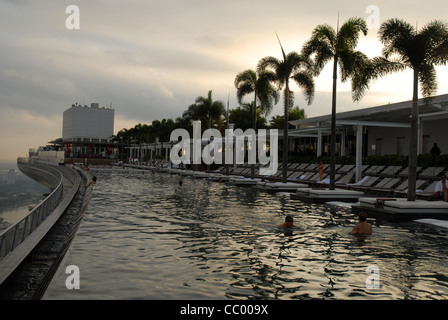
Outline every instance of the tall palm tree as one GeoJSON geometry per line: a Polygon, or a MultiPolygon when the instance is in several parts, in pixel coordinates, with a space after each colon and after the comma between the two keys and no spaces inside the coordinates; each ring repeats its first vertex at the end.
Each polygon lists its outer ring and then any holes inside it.
{"type": "Polygon", "coordinates": [[[302,54],[309,56],[314,55],[316,70],[316,77],[328,62],[333,61],[333,80],[331,128],[330,159],[330,190],[335,190],[335,169],[336,123],[336,93],[338,70],[339,65],[342,83],[348,79],[352,78],[352,97],[354,101],[359,101],[362,96],[363,87],[357,82],[353,81],[353,79],[360,79],[354,75],[359,71],[361,66],[367,63],[367,57],[360,52],[355,50],[361,32],[366,36],[368,30],[365,20],[358,18],[351,18],[342,25],[340,29],[335,30],[329,25],[325,24],[319,25],[313,30],[311,38],[304,45],[302,49],[302,54]]]}
{"type": "Polygon", "coordinates": [[[282,182],[286,184],[287,178],[288,137],[288,113],[293,104],[293,94],[289,87],[289,80],[293,79],[302,90],[309,105],[312,103],[314,96],[314,82],[311,70],[313,66],[308,58],[293,51],[286,55],[278,38],[283,57],[283,61],[271,56],[260,59],[257,68],[259,74],[266,70],[272,70],[275,75],[275,81],[280,91],[284,86],[284,114],[285,118],[283,140],[283,169],[282,182]]]}
{"type": "Polygon", "coordinates": [[[411,24],[399,19],[391,19],[384,22],[381,26],[378,34],[383,46],[382,57],[373,58],[370,65],[359,75],[363,80],[364,89],[368,89],[369,81],[393,72],[403,70],[408,68],[413,70],[413,91],[411,121],[411,133],[409,153],[409,179],[407,201],[415,201],[417,171],[418,139],[418,116],[419,112],[418,103],[419,82],[421,85],[421,93],[428,102],[431,96],[437,92],[438,85],[435,66],[444,65],[448,62],[448,24],[437,20],[432,21],[419,30],[415,29],[411,24]]]}
{"type": "MultiPolygon", "coordinates": [[[[248,69],[236,75],[234,82],[234,84],[237,90],[237,101],[241,104],[244,96],[253,93],[254,97],[253,103],[254,107],[253,114],[253,128],[256,132],[257,114],[257,97],[261,103],[260,109],[266,115],[272,111],[274,104],[277,104],[279,99],[279,94],[276,89],[272,84],[275,79],[275,75],[273,72],[266,70],[259,73],[250,69],[248,69]]],[[[255,165],[252,163],[251,170],[251,177],[254,178],[255,174],[255,165]]]]}

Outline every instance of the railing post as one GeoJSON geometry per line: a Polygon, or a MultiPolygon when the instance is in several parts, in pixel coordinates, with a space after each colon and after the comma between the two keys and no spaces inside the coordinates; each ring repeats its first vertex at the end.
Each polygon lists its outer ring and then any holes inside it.
{"type": "Polygon", "coordinates": [[[13,243],[12,248],[14,248],[20,243],[19,239],[20,237],[19,230],[20,232],[19,228],[19,224],[16,224],[14,230],[13,239],[13,243]]]}

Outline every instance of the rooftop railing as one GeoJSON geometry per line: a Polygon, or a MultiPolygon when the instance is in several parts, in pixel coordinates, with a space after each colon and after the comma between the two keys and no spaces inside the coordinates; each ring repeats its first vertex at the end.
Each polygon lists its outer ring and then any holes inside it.
{"type": "MultiPolygon", "coordinates": [[[[0,260],[14,250],[49,216],[58,204],[61,198],[63,190],[63,174],[55,167],[33,164],[31,169],[40,172],[45,176],[46,183],[54,187],[50,195],[48,196],[34,208],[23,218],[0,233],[0,260]]],[[[24,160],[18,159],[18,165],[24,160]]]]}

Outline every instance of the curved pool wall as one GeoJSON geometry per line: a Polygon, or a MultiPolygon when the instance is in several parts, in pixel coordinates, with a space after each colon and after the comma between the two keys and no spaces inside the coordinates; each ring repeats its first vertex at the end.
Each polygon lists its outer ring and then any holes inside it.
{"type": "MultiPolygon", "coordinates": [[[[47,283],[54,273],[49,272],[62,257],[73,238],[89,200],[91,196],[91,190],[85,190],[84,185],[91,176],[88,172],[64,165],[53,165],[35,162],[31,163],[22,159],[18,159],[17,163],[19,170],[37,182],[50,188],[51,193],[23,218],[5,230],[0,235],[0,296],[7,299],[12,298],[27,299],[32,297],[36,298],[36,293],[31,293],[24,290],[17,295],[13,295],[18,289],[18,283],[33,282],[26,277],[36,278],[43,277],[47,283]],[[46,260],[45,264],[38,267],[39,271],[30,275],[29,270],[36,269],[33,265],[36,255],[42,247],[48,246],[49,240],[56,249],[51,249],[53,254],[47,255],[42,259],[46,260]],[[61,220],[66,225],[68,218],[72,219],[75,218],[75,223],[70,223],[70,229],[64,226],[61,234],[61,220]],[[47,240],[53,232],[59,229],[60,236],[47,240]]],[[[42,293],[42,283],[33,288],[42,293]]]]}

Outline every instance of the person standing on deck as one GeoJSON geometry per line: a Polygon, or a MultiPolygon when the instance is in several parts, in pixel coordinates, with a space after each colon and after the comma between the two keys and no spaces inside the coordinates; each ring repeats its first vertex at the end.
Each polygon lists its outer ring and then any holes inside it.
{"type": "Polygon", "coordinates": [[[323,179],[323,171],[324,165],[322,160],[319,165],[316,162],[316,167],[317,167],[319,171],[319,176],[321,182],[323,179]]]}

